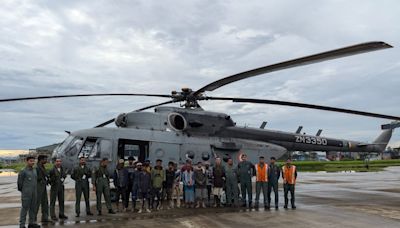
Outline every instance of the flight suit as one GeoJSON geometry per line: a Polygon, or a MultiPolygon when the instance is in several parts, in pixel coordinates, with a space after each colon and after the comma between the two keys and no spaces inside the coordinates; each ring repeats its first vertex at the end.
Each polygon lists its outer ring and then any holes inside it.
{"type": "Polygon", "coordinates": [[[94,182],[92,184],[96,186],[96,202],[97,210],[100,214],[102,210],[102,206],[101,201],[102,195],[104,195],[106,206],[109,211],[112,210],[110,194],[110,182],[109,184],[110,175],[107,169],[101,166],[97,169],[97,170],[93,172],[92,182],[94,182]]]}
{"type": "Polygon", "coordinates": [[[55,213],[55,206],[56,200],[58,197],[59,207],[59,217],[61,218],[65,217],[64,210],[64,182],[67,175],[65,171],[61,166],[60,170],[59,170],[55,167],[54,167],[50,170],[49,175],[50,183],[51,187],[50,192],[50,214],[52,219],[56,218],[55,213]]]}
{"type": "Polygon", "coordinates": [[[86,165],[84,166],[79,166],[74,169],[72,175],[71,173],[71,178],[76,181],[75,182],[75,187],[76,197],[75,210],[77,215],[81,214],[80,213],[80,204],[82,193],[83,193],[85,201],[86,208],[86,212],[87,214],[91,214],[90,210],[89,195],[89,190],[90,192],[89,185],[89,180],[88,180],[91,175],[91,171],[86,165]]]}
{"type": "Polygon", "coordinates": [[[235,207],[236,206],[238,205],[238,173],[236,169],[232,166],[230,166],[228,165],[225,170],[226,184],[226,196],[227,200],[226,202],[228,206],[231,205],[232,205],[232,199],[235,207]]]}
{"type": "Polygon", "coordinates": [[[271,193],[273,188],[275,199],[275,206],[277,209],[278,205],[278,201],[279,197],[278,190],[278,181],[280,177],[280,167],[275,164],[273,165],[270,164],[269,172],[268,197],[268,205],[270,205],[271,201],[271,193]]]}
{"type": "Polygon", "coordinates": [[[18,177],[17,185],[18,189],[21,193],[21,199],[22,205],[20,213],[20,227],[24,227],[26,222],[26,216],[29,211],[29,225],[35,224],[35,217],[37,198],[37,174],[36,169],[27,167],[19,172],[18,177]]]}
{"type": "Polygon", "coordinates": [[[41,211],[42,215],[41,220],[43,222],[47,222],[48,220],[49,207],[48,202],[47,188],[48,180],[48,175],[46,170],[44,166],[42,165],[37,165],[36,169],[37,177],[37,204],[35,214],[35,222],[37,222],[37,215],[39,211],[39,207],[41,206],[41,211]]]}
{"type": "Polygon", "coordinates": [[[251,162],[247,161],[243,161],[238,164],[238,169],[240,184],[241,187],[242,203],[245,207],[246,203],[246,193],[247,193],[249,204],[250,207],[252,203],[252,177],[254,173],[254,166],[251,162]]]}

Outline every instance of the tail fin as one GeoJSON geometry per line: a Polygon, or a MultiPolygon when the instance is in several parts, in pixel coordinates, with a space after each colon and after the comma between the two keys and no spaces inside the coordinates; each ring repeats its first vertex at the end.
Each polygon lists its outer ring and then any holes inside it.
{"type": "Polygon", "coordinates": [[[400,121],[393,121],[395,122],[390,122],[392,123],[382,125],[381,127],[383,131],[374,141],[373,144],[374,144],[380,147],[382,150],[383,151],[386,147],[390,140],[394,129],[400,127],[400,121]]]}

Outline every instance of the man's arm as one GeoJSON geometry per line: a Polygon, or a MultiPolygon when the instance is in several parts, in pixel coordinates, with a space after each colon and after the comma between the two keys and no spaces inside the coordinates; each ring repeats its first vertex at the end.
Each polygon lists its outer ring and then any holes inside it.
{"type": "Polygon", "coordinates": [[[75,168],[72,173],[71,176],[72,179],[76,181],[77,179],[77,168],[75,168]]]}
{"type": "Polygon", "coordinates": [[[115,170],[114,169],[113,178],[113,182],[115,187],[119,186],[118,185],[118,176],[117,172],[119,171],[115,170]]]}
{"type": "Polygon", "coordinates": [[[22,191],[23,187],[24,177],[25,179],[25,174],[24,170],[23,170],[19,172],[18,177],[17,185],[18,191],[22,191]]]}

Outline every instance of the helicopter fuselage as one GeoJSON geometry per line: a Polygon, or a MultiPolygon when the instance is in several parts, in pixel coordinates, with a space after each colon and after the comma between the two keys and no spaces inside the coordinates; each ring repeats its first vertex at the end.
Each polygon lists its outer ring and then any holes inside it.
{"type": "Polygon", "coordinates": [[[245,127],[237,127],[230,116],[222,113],[210,112],[199,109],[193,109],[170,107],[160,107],[155,109],[155,113],[145,112],[133,112],[119,115],[116,121],[117,128],[93,128],[72,132],[66,140],[54,150],[53,157],[62,157],[65,168],[70,171],[77,165],[79,157],[86,157],[88,165],[93,168],[98,166],[101,159],[105,157],[111,161],[109,169],[114,169],[118,159],[126,159],[131,156],[140,161],[149,160],[154,163],[158,158],[166,163],[170,161],[181,164],[190,158],[193,162],[206,161],[212,163],[216,157],[232,157],[235,163],[240,161],[241,154],[246,153],[250,161],[257,163],[259,156],[264,156],[268,161],[271,156],[279,158],[288,151],[343,151],[376,152],[382,151],[390,138],[392,130],[385,130],[380,137],[382,142],[377,142],[373,144],[367,144],[359,142],[285,132],[245,127]]]}

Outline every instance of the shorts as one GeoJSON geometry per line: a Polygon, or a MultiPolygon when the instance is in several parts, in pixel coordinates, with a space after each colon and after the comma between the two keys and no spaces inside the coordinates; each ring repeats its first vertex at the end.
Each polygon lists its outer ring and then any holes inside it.
{"type": "Polygon", "coordinates": [[[222,195],[223,189],[222,187],[214,187],[212,191],[212,193],[215,197],[216,196],[220,197],[222,195]]]}
{"type": "Polygon", "coordinates": [[[196,199],[201,200],[206,199],[207,197],[207,188],[196,188],[195,192],[196,196],[196,199]]]}

